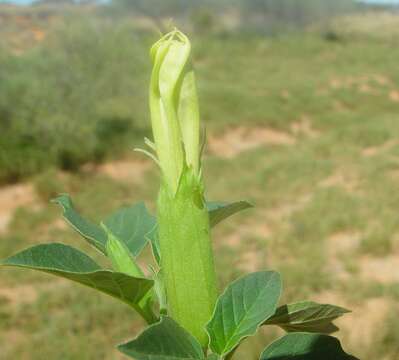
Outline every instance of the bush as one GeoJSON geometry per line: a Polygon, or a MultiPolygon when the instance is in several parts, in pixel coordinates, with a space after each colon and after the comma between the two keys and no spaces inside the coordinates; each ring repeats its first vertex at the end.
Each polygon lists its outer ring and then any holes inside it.
{"type": "Polygon", "coordinates": [[[0,123],[2,135],[0,142],[0,181],[12,181],[53,165],[65,169],[75,169],[84,162],[100,160],[109,153],[109,149],[112,142],[113,153],[118,152],[132,135],[142,135],[145,118],[141,123],[135,115],[143,110],[144,96],[137,91],[146,76],[145,66],[142,62],[146,57],[141,55],[144,38],[136,35],[131,26],[125,23],[116,26],[101,19],[67,19],[37,47],[18,56],[4,52],[0,58],[0,123]]]}

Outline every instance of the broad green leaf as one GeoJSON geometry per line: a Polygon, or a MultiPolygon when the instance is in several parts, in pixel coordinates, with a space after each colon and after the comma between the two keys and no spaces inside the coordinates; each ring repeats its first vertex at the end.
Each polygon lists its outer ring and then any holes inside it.
{"type": "Polygon", "coordinates": [[[208,360],[218,360],[220,359],[219,355],[215,354],[212,354],[208,356],[207,359],[208,360]]]}
{"type": "Polygon", "coordinates": [[[108,230],[112,232],[114,236],[124,243],[131,252],[134,257],[138,256],[147,243],[149,239],[147,235],[156,227],[156,219],[148,211],[144,203],[140,202],[132,206],[120,209],[105,220],[104,223],[108,230]]]}
{"type": "Polygon", "coordinates": [[[79,233],[92,245],[105,254],[106,252],[105,246],[107,241],[107,235],[103,229],[99,226],[90,222],[82,217],[75,209],[72,202],[71,197],[67,194],[63,194],[52,200],[52,202],[60,205],[63,209],[63,216],[66,221],[79,233]]]}
{"type": "MultiPolygon", "coordinates": [[[[118,210],[104,221],[104,224],[109,231],[122,242],[126,245],[129,250],[134,257],[138,256],[149,240],[148,234],[156,227],[156,219],[147,210],[145,204],[141,202],[132,206],[123,208],[118,210]]],[[[67,222],[90,243],[106,255],[106,244],[108,236],[105,230],[101,227],[83,218],[74,208],[71,198],[67,194],[63,194],[52,201],[62,206],[64,212],[63,215],[67,222]]]]}
{"type": "Polygon", "coordinates": [[[253,207],[253,205],[246,201],[240,201],[231,203],[217,202],[207,202],[207,206],[209,214],[211,227],[215,226],[220,222],[229,217],[243,210],[253,207]]]}
{"type": "Polygon", "coordinates": [[[274,315],[265,322],[265,325],[277,325],[289,332],[301,331],[306,332],[326,333],[328,334],[338,330],[338,329],[332,322],[334,320],[350,311],[341,307],[327,304],[320,304],[310,301],[301,302],[285,305],[279,307],[274,315]]]}
{"type": "Polygon", "coordinates": [[[134,307],[138,312],[137,305],[153,286],[153,282],[147,279],[137,278],[124,274],[103,269],[87,255],[72,247],[57,243],[34,246],[16,254],[1,262],[0,265],[33,269],[60,276],[98,290],[122,301],[134,307]]]}
{"type": "Polygon", "coordinates": [[[163,317],[160,322],[149,327],[135,339],[125,344],[118,346],[119,350],[126,355],[137,360],[201,360],[205,359],[203,351],[197,340],[175,322],[175,321],[168,317],[163,317]]]}
{"type": "Polygon", "coordinates": [[[275,313],[278,301],[280,297],[282,286],[280,276],[277,272],[269,271],[264,271],[251,274],[237,280],[228,286],[224,293],[218,299],[212,319],[206,326],[207,331],[210,337],[210,347],[213,352],[220,355],[224,355],[230,352],[245,338],[255,334],[259,326],[275,313]]]}
{"type": "Polygon", "coordinates": [[[341,346],[339,341],[335,338],[327,335],[320,334],[298,333],[292,333],[284,336],[273,343],[265,349],[260,358],[260,360],[357,360],[356,358],[345,353],[341,346]]]}

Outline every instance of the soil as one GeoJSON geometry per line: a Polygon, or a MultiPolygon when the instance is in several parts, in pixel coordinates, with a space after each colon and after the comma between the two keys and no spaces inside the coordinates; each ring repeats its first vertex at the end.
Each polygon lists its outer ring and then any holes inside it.
{"type": "Polygon", "coordinates": [[[129,160],[121,160],[109,162],[97,166],[91,165],[86,165],[85,168],[86,171],[93,171],[99,174],[105,175],[117,181],[128,182],[140,183],[143,181],[145,172],[152,168],[153,165],[151,161],[139,161],[135,159],[131,159],[129,160]]]}
{"type": "Polygon", "coordinates": [[[6,232],[9,222],[10,222],[15,211],[17,208],[25,206],[31,206],[38,201],[32,184],[17,184],[15,185],[11,185],[0,188],[0,234],[6,232]]]}
{"type": "Polygon", "coordinates": [[[245,127],[238,127],[227,131],[222,135],[214,136],[210,136],[208,140],[208,148],[212,154],[225,158],[232,158],[243,152],[266,145],[279,145],[286,146],[295,144],[296,140],[291,134],[281,131],[269,128],[259,127],[253,127],[249,128],[245,127]]]}

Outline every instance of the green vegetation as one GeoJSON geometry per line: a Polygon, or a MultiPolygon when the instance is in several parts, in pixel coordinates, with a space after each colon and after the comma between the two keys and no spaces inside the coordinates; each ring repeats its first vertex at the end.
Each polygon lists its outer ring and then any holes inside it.
{"type": "Polygon", "coordinates": [[[76,170],[78,166],[88,161],[100,161],[106,156],[115,156],[123,147],[124,151],[133,140],[142,138],[145,129],[142,109],[145,96],[138,90],[145,75],[143,40],[137,37],[128,24],[108,24],[104,21],[84,20],[75,20],[67,18],[65,24],[58,27],[38,46],[22,54],[3,53],[1,57],[0,108],[2,127],[0,167],[0,180],[4,181],[17,179],[23,176],[35,173],[50,166],[68,170],[76,170]],[[125,77],[127,73],[132,74],[133,81],[125,77]]]}
{"type": "Polygon", "coordinates": [[[98,264],[87,254],[73,247],[60,243],[40,244],[21,251],[1,261],[0,266],[36,270],[64,278],[104,293],[128,305],[145,320],[148,326],[134,339],[117,347],[122,353],[136,360],[182,358],[197,360],[230,360],[244,340],[255,335],[262,326],[276,325],[289,333],[265,347],[261,355],[261,360],[272,360],[276,355],[293,359],[300,355],[310,360],[326,356],[342,360],[357,360],[343,351],[338,339],[329,335],[339,329],[333,322],[349,311],[340,307],[308,301],[278,306],[282,291],[281,275],[274,271],[253,272],[234,281],[219,295],[210,228],[231,216],[253,205],[244,201],[230,203],[222,202],[210,202],[206,200],[202,166],[203,146],[200,141],[200,120],[196,81],[191,59],[191,43],[185,34],[175,29],[161,37],[151,48],[150,53],[153,65],[150,83],[149,98],[153,143],[145,137],[145,143],[150,149],[141,151],[150,157],[160,167],[160,188],[157,203],[157,217],[152,216],[143,203],[121,208],[101,222],[99,226],[80,215],[67,194],[61,195],[51,201],[62,207],[64,218],[71,227],[112,263],[111,269],[98,264]],[[152,270],[147,276],[138,262],[140,254],[146,246],[151,248],[154,261],[145,265],[152,270]]]}
{"type": "MultiPolygon", "coordinates": [[[[148,65],[143,55],[154,37],[143,34],[155,26],[165,28],[164,17],[172,16],[179,22],[195,29],[196,33],[209,33],[213,28],[217,36],[196,40],[210,45],[215,50],[230,34],[247,31],[246,27],[253,27],[250,33],[259,33],[290,28],[294,18],[299,20],[301,26],[320,18],[325,18],[339,12],[346,0],[337,1],[334,7],[321,0],[307,0],[298,5],[289,0],[280,1],[240,2],[231,4],[229,10],[245,11],[244,18],[233,20],[239,24],[233,29],[223,24],[230,21],[229,15],[213,15],[204,10],[209,3],[188,2],[182,7],[181,1],[162,1],[154,2],[138,1],[130,2],[116,1],[102,10],[88,8],[80,13],[76,7],[64,5],[59,12],[40,4],[33,7],[31,12],[24,9],[13,12],[9,8],[0,9],[0,16],[6,20],[0,30],[2,37],[0,41],[0,113],[2,136],[0,140],[0,182],[14,181],[51,167],[73,171],[88,161],[97,162],[116,155],[145,134],[147,130],[145,94],[139,91],[148,79],[148,65]],[[274,25],[270,19],[281,19],[281,24],[274,25]],[[264,28],[263,24],[270,26],[275,30],[264,28]],[[61,18],[61,10],[68,14],[61,18]],[[144,29],[139,27],[144,19],[144,29]],[[263,20],[255,18],[261,14],[263,20]]],[[[220,106],[230,114],[230,105],[238,106],[235,99],[241,95],[227,81],[228,93],[221,93],[216,89],[218,96],[227,100],[222,104],[214,100],[210,106],[220,106]]],[[[232,51],[242,52],[259,43],[259,38],[255,35],[252,39],[230,40],[232,51]]],[[[217,11],[226,7],[222,0],[212,5],[217,11]]],[[[216,117],[220,114],[207,106],[203,111],[216,117]]],[[[248,97],[258,108],[262,109],[257,100],[257,96],[251,96],[249,91],[248,97]]],[[[208,53],[203,55],[214,61],[219,57],[208,53]]],[[[275,115],[275,110],[272,106],[269,111],[275,115]]],[[[221,71],[220,77],[229,72],[221,71]]],[[[236,76],[247,76],[243,72],[236,76]]]]}
{"type": "MultiPolygon", "coordinates": [[[[397,227],[399,153],[397,120],[399,81],[396,60],[398,53],[395,17],[384,16],[384,31],[378,32],[374,24],[382,19],[372,15],[351,22],[347,19],[330,28],[332,37],[314,30],[299,34],[284,34],[274,37],[215,32],[193,36],[194,63],[197,71],[202,117],[208,128],[209,143],[204,161],[208,199],[248,198],[256,204],[255,219],[244,213],[221,225],[214,231],[216,263],[222,287],[243,273],[256,268],[275,268],[282,271],[286,303],[305,297],[327,302],[331,301],[354,310],[348,321],[341,324],[342,336],[349,339],[346,349],[364,359],[376,357],[397,360],[399,331],[391,314],[398,311],[399,294],[396,262],[398,245],[397,227]],[[366,310],[365,321],[358,313],[366,310]],[[354,327],[364,330],[357,336],[354,327]],[[292,256],[289,250],[294,246],[296,252],[292,256]]],[[[124,203],[128,205],[144,198],[150,205],[157,187],[157,172],[155,168],[146,169],[146,182],[130,177],[111,178],[106,172],[81,168],[77,173],[60,173],[52,168],[63,163],[49,145],[44,152],[19,147],[20,134],[31,134],[29,99],[41,93],[30,90],[30,82],[12,71],[15,62],[20,62],[21,72],[34,78],[41,61],[49,60],[56,53],[48,50],[43,58],[34,57],[51,41],[57,44],[59,32],[66,31],[61,24],[58,29],[32,49],[15,56],[3,51],[0,56],[10,67],[1,66],[0,77],[17,78],[23,84],[28,96],[13,95],[1,80],[1,113],[19,113],[14,119],[28,119],[14,124],[3,134],[4,115],[0,118],[2,129],[2,180],[11,179],[51,166],[50,170],[34,178],[35,187],[43,200],[17,210],[7,230],[0,235],[0,258],[23,248],[56,240],[90,251],[73,233],[58,221],[58,210],[46,202],[54,193],[73,192],[76,207],[89,218],[98,221],[124,203]],[[5,168],[13,165],[10,159],[15,159],[18,169],[5,168]]],[[[115,359],[115,351],[102,345],[121,342],[143,324],[137,317],[121,326],[119,320],[131,317],[130,309],[65,281],[49,281],[49,276],[6,270],[0,280],[0,346],[6,358],[41,360],[44,355],[56,359],[115,359]]],[[[109,113],[128,120],[130,130],[121,132],[114,140],[120,152],[126,151],[133,167],[140,167],[142,162],[128,152],[147,131],[145,94],[133,90],[148,80],[150,72],[146,48],[154,38],[123,22],[118,33],[108,32],[113,48],[130,55],[120,55],[121,71],[109,61],[103,68],[105,77],[124,87],[108,109],[109,113]],[[135,72],[137,64],[142,64],[140,71],[135,72]]],[[[256,359],[265,343],[277,337],[279,331],[271,329],[244,343],[244,348],[236,353],[236,359],[256,359]]],[[[98,140],[94,131],[88,131],[90,142],[101,144],[101,156],[114,157],[119,155],[109,153],[107,143],[98,140]]],[[[45,100],[50,90],[55,98],[62,99],[58,89],[49,85],[41,96],[45,100]]],[[[94,161],[93,153],[88,152],[71,168],[77,168],[81,162],[94,161]]],[[[52,82],[53,73],[44,69],[41,73],[44,84],[52,82]]],[[[63,121],[79,128],[83,121],[67,116],[63,121]]],[[[79,101],[65,108],[61,101],[56,107],[69,114],[79,101]]],[[[90,23],[96,27],[104,19],[90,17],[90,23]]],[[[69,147],[66,134],[56,145],[69,147]]],[[[105,98],[93,88],[93,100],[105,98]]],[[[104,265],[96,252],[91,252],[92,258],[104,265]]],[[[89,145],[77,139],[75,143],[84,149],[89,145]]],[[[95,112],[89,124],[97,128],[95,112]]],[[[87,51],[85,62],[102,60],[90,58],[87,51]]],[[[102,82],[93,74],[89,81],[102,82]]],[[[100,101],[94,108],[103,106],[107,101],[100,101]]],[[[66,49],[63,56],[70,61],[66,49]]],[[[41,84],[38,78],[31,83],[41,84]]]]}

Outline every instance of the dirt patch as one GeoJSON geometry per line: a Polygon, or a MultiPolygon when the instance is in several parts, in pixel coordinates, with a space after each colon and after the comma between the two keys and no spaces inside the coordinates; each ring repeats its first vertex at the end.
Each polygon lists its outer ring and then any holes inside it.
{"type": "Polygon", "coordinates": [[[358,188],[358,179],[356,175],[347,171],[337,171],[330,176],[324,179],[319,183],[319,187],[324,188],[339,187],[345,190],[350,193],[355,192],[358,188]]]}
{"type": "MultiPolygon", "coordinates": [[[[246,273],[255,271],[259,270],[260,266],[262,253],[254,249],[254,244],[249,244],[248,239],[252,236],[251,232],[241,227],[235,230],[234,232],[229,235],[222,237],[221,242],[217,245],[222,245],[223,248],[226,249],[234,250],[235,256],[235,267],[246,273]]],[[[218,250],[223,252],[223,249],[218,250]]]]}
{"type": "Polygon", "coordinates": [[[250,250],[245,252],[240,256],[240,260],[237,265],[239,269],[246,273],[252,273],[258,271],[261,267],[261,260],[259,256],[259,251],[255,250],[250,250]]]}
{"type": "Polygon", "coordinates": [[[370,349],[371,344],[376,343],[381,333],[381,329],[385,320],[392,308],[392,301],[385,298],[373,298],[366,300],[363,304],[354,306],[350,304],[340,295],[331,291],[327,291],[312,297],[312,300],[322,303],[327,303],[342,306],[353,311],[347,314],[335,321],[336,324],[341,330],[333,335],[339,337],[348,349],[370,349]]]}
{"type": "Polygon", "coordinates": [[[265,212],[265,218],[275,222],[283,220],[289,217],[294,213],[303,209],[312,199],[313,194],[306,194],[302,196],[289,203],[285,203],[277,206],[273,208],[269,209],[265,212]]]}
{"type": "Polygon", "coordinates": [[[265,238],[269,238],[272,234],[272,230],[268,223],[267,219],[259,220],[259,218],[257,222],[249,222],[246,224],[242,224],[238,227],[230,234],[226,236],[223,236],[223,245],[227,246],[230,248],[237,248],[244,243],[243,240],[253,237],[265,238]]]}
{"type": "Polygon", "coordinates": [[[281,91],[280,94],[281,98],[285,100],[287,100],[291,98],[291,93],[287,90],[285,89],[281,91]]]}
{"type": "Polygon", "coordinates": [[[347,307],[347,301],[339,294],[335,292],[329,291],[325,291],[323,292],[312,296],[311,300],[324,304],[333,304],[338,306],[347,307]]]}
{"type": "Polygon", "coordinates": [[[379,85],[383,86],[387,86],[391,84],[392,82],[392,80],[386,76],[381,74],[377,74],[373,75],[373,80],[379,84],[379,85]]]}
{"type": "Polygon", "coordinates": [[[152,163],[149,161],[127,160],[121,160],[117,161],[114,161],[95,166],[94,165],[86,166],[86,171],[93,171],[98,173],[103,174],[117,181],[139,183],[143,181],[145,172],[149,170],[152,166],[152,163]]]}
{"type": "Polygon", "coordinates": [[[6,231],[9,224],[16,209],[20,208],[19,207],[32,205],[38,201],[32,184],[19,184],[15,185],[6,186],[0,189],[0,234],[6,231]]]}
{"type": "Polygon", "coordinates": [[[366,280],[373,280],[385,284],[399,283],[399,255],[390,255],[388,256],[379,258],[366,256],[358,260],[360,272],[360,276],[366,280]]]}
{"type": "Polygon", "coordinates": [[[33,285],[24,284],[13,287],[0,287],[0,299],[6,301],[10,305],[14,307],[21,305],[27,304],[31,304],[38,300],[39,296],[43,293],[48,291],[55,292],[60,289],[69,286],[68,282],[61,279],[49,281],[38,283],[36,283],[33,285]]]}
{"type": "Polygon", "coordinates": [[[372,74],[370,75],[347,76],[338,78],[331,78],[329,82],[329,87],[334,90],[345,89],[356,89],[358,92],[366,94],[369,93],[375,93],[377,89],[371,85],[377,85],[381,87],[388,86],[393,82],[389,78],[384,75],[380,74],[372,74]]]}
{"type": "Polygon", "coordinates": [[[361,233],[356,232],[347,231],[349,232],[339,232],[334,234],[327,239],[326,244],[326,259],[328,259],[328,266],[330,270],[334,275],[337,279],[343,280],[348,279],[350,275],[341,259],[341,255],[348,255],[355,252],[359,248],[361,240],[361,233]]]}
{"type": "Polygon", "coordinates": [[[397,90],[392,90],[389,94],[389,99],[394,102],[399,102],[399,91],[397,90]]]}
{"type": "Polygon", "coordinates": [[[352,313],[348,314],[337,321],[337,324],[340,328],[340,338],[350,347],[358,349],[370,349],[373,343],[377,343],[382,333],[380,329],[384,327],[384,322],[386,318],[391,311],[392,307],[392,303],[390,300],[383,298],[372,298],[374,299],[369,299],[361,306],[354,309],[352,313]]]}
{"type": "Polygon", "coordinates": [[[230,248],[238,248],[241,242],[242,238],[242,234],[238,231],[236,231],[229,235],[224,237],[225,240],[223,240],[224,245],[229,247],[230,248]]]}
{"type": "Polygon", "coordinates": [[[399,181],[399,168],[398,170],[394,170],[389,172],[389,173],[394,180],[399,181]]]}
{"type": "Polygon", "coordinates": [[[208,147],[211,153],[226,158],[231,158],[245,151],[250,150],[265,145],[292,145],[296,142],[294,137],[287,133],[277,130],[268,128],[256,127],[252,128],[242,127],[238,127],[227,131],[223,135],[215,136],[210,136],[208,140],[208,147]]]}
{"type": "Polygon", "coordinates": [[[0,298],[6,300],[10,305],[14,306],[22,304],[30,304],[36,301],[38,297],[37,289],[33,286],[29,285],[22,285],[12,288],[0,288],[0,298]]]}
{"type": "Polygon", "coordinates": [[[299,121],[295,122],[291,125],[291,131],[292,131],[294,135],[298,136],[299,135],[303,135],[307,137],[314,138],[318,137],[319,135],[319,131],[315,130],[313,127],[310,117],[306,115],[303,115],[300,119],[299,121]]]}
{"type": "Polygon", "coordinates": [[[340,232],[336,233],[329,237],[327,242],[328,246],[328,251],[330,255],[338,255],[344,253],[348,253],[353,252],[357,250],[360,244],[361,240],[361,233],[355,232],[347,231],[349,232],[340,232]]]}
{"type": "Polygon", "coordinates": [[[383,144],[379,146],[363,148],[362,155],[366,157],[374,156],[386,151],[388,151],[392,148],[397,144],[397,141],[393,140],[388,140],[390,141],[387,141],[383,144]]]}
{"type": "Polygon", "coordinates": [[[358,91],[361,93],[366,94],[370,93],[374,93],[374,91],[372,87],[368,84],[360,84],[358,87],[358,91]]]}
{"type": "Polygon", "coordinates": [[[1,341],[2,347],[2,354],[0,357],[0,359],[11,359],[16,357],[12,355],[14,349],[20,346],[24,346],[26,340],[28,335],[21,330],[22,329],[7,328],[6,331],[2,331],[2,337],[1,341]]]}
{"type": "Polygon", "coordinates": [[[31,29],[33,36],[34,40],[38,42],[39,42],[43,41],[46,35],[46,34],[42,29],[38,28],[33,28],[31,29]]]}
{"type": "Polygon", "coordinates": [[[266,256],[265,249],[259,250],[255,238],[266,239],[272,237],[272,229],[266,219],[257,220],[255,221],[250,221],[244,224],[241,224],[229,234],[226,236],[221,237],[221,242],[219,243],[222,247],[234,250],[237,255],[237,260],[236,265],[242,272],[253,272],[259,270],[262,266],[263,260],[266,256]]]}
{"type": "Polygon", "coordinates": [[[58,218],[48,226],[48,230],[50,231],[55,230],[65,230],[69,228],[69,227],[66,222],[63,218],[58,218]]]}

